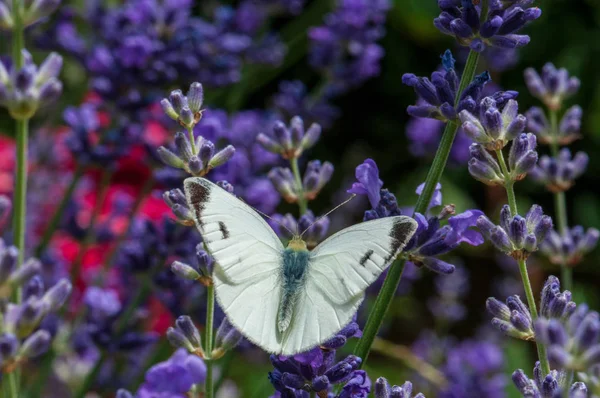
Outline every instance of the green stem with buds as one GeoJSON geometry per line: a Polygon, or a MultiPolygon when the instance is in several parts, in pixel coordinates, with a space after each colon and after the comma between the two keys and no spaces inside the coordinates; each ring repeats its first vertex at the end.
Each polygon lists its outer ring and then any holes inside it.
{"type": "MultiPolygon", "coordinates": [[[[27,164],[28,142],[29,119],[16,119],[16,152],[17,165],[15,187],[13,199],[13,234],[14,244],[19,251],[16,266],[20,267],[23,263],[25,252],[26,210],[27,182],[27,164]]],[[[22,18],[23,2],[18,0],[12,0],[12,16],[14,24],[11,32],[12,36],[12,52],[14,68],[18,70],[23,67],[24,61],[22,54],[24,47],[24,28],[22,18]]],[[[4,396],[8,398],[18,397],[20,388],[19,383],[19,372],[16,370],[5,375],[2,381],[4,396]]],[[[21,288],[18,288],[13,295],[13,299],[18,304],[21,300],[21,288]]]]}
{"type": "MultiPolygon", "coordinates": [[[[520,273],[530,312],[532,320],[535,321],[538,317],[537,307],[528,273],[525,258],[517,260],[520,273]]],[[[519,214],[514,191],[514,183],[508,171],[502,150],[497,150],[496,153],[497,158],[505,179],[505,188],[511,212],[513,216],[519,214]]],[[[550,374],[550,368],[546,350],[546,347],[540,342],[536,341],[536,345],[538,356],[544,375],[550,374]]]]}
{"type": "MultiPolygon", "coordinates": [[[[398,258],[391,265],[382,287],[371,310],[361,338],[355,347],[354,354],[362,359],[361,366],[365,364],[374,340],[379,330],[396,291],[404,270],[406,259],[398,258]]],[[[440,180],[444,170],[459,126],[456,121],[449,121],[445,127],[441,141],[426,179],[424,188],[415,207],[415,213],[425,214],[437,184],[440,180]]],[[[470,51],[459,85],[455,101],[457,103],[461,93],[474,78],[479,58],[479,53],[470,51]]],[[[487,0],[482,1],[487,8],[487,0]]]]}
{"type": "Polygon", "coordinates": [[[291,168],[294,176],[296,189],[296,193],[298,198],[298,203],[301,216],[306,213],[307,209],[307,201],[304,194],[303,186],[298,164],[298,158],[293,157],[290,161],[291,168]]]}

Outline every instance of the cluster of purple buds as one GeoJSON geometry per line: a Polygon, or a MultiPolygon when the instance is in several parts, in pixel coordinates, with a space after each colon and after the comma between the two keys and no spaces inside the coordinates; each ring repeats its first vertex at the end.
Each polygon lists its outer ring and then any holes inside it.
{"type": "MultiPolygon", "coordinates": [[[[362,360],[351,354],[341,361],[336,363],[335,359],[336,349],[342,347],[350,337],[360,337],[361,333],[356,322],[352,322],[323,344],[309,351],[291,356],[271,355],[270,359],[275,369],[269,373],[269,379],[276,390],[284,396],[299,396],[303,392],[315,392],[319,396],[326,396],[331,390],[333,385],[347,383],[349,389],[362,389],[365,394],[355,396],[366,396],[370,388],[370,384],[363,371],[358,370],[362,360]]],[[[339,397],[348,397],[352,395],[342,393],[339,397]]]]}
{"type": "Polygon", "coordinates": [[[271,137],[261,132],[256,138],[257,142],[267,150],[271,152],[279,155],[285,159],[290,159],[299,158],[304,150],[311,148],[317,141],[321,134],[321,125],[314,123],[305,131],[303,119],[298,116],[291,118],[289,129],[282,121],[277,121],[273,126],[273,135],[271,137]]]}
{"type": "Polygon", "coordinates": [[[183,315],[184,316],[179,316],[175,322],[175,327],[169,327],[166,334],[168,340],[175,348],[184,348],[190,353],[192,353],[204,359],[205,355],[202,346],[201,334],[200,333],[189,316],[183,315]]]}
{"type": "Polygon", "coordinates": [[[505,105],[501,112],[497,107],[497,102],[491,97],[486,97],[481,100],[479,108],[479,114],[476,116],[467,110],[463,110],[459,114],[463,129],[468,136],[475,142],[481,144],[487,149],[491,151],[500,150],[508,143],[520,135],[524,130],[526,126],[526,118],[522,114],[518,114],[518,103],[514,100],[509,100],[505,105]]]}
{"type": "Polygon", "coordinates": [[[71,283],[67,279],[62,279],[48,290],[44,292],[44,284],[40,274],[40,263],[36,260],[29,260],[19,268],[16,267],[18,256],[18,250],[12,246],[7,247],[2,239],[0,239],[0,288],[3,303],[0,316],[3,321],[0,336],[0,367],[3,371],[10,372],[27,359],[38,355],[46,351],[50,347],[51,335],[47,330],[36,330],[40,324],[48,314],[58,311],[68,298],[72,289],[71,283]],[[22,304],[14,304],[8,301],[18,287],[22,290],[23,300],[22,304]]]}
{"type": "Polygon", "coordinates": [[[531,94],[538,98],[552,111],[558,110],[562,107],[563,101],[576,93],[580,86],[580,80],[575,77],[570,77],[568,71],[563,68],[557,69],[552,63],[547,63],[542,69],[541,77],[533,68],[526,69],[524,73],[526,84],[531,94]]]}
{"type": "Polygon", "coordinates": [[[363,221],[367,221],[379,218],[402,215],[401,209],[399,207],[395,195],[390,192],[386,189],[381,189],[379,193],[379,201],[376,206],[372,209],[365,211],[363,221]]]}
{"type": "Polygon", "coordinates": [[[571,292],[567,291],[561,292],[560,287],[560,282],[558,278],[554,276],[549,276],[545,283],[541,293],[540,306],[540,317],[559,319],[564,321],[569,318],[575,311],[577,307],[575,302],[573,302],[571,292]]]}
{"type": "Polygon", "coordinates": [[[165,202],[171,209],[176,218],[176,221],[180,224],[187,226],[194,226],[195,222],[190,209],[187,203],[185,195],[181,189],[177,188],[172,190],[166,191],[163,194],[163,199],[165,202]]]}
{"type": "Polygon", "coordinates": [[[549,360],[552,367],[577,371],[584,371],[594,366],[600,365],[600,317],[597,312],[589,310],[586,305],[580,305],[564,322],[554,319],[539,318],[535,323],[536,337],[547,346],[549,360]]]}
{"type": "Polygon", "coordinates": [[[527,122],[527,129],[536,135],[540,143],[545,144],[568,145],[581,137],[580,132],[581,126],[582,110],[580,106],[574,105],[566,111],[556,129],[554,129],[541,108],[537,107],[532,107],[526,112],[527,122]]]}
{"type": "Polygon", "coordinates": [[[417,395],[412,396],[413,386],[410,381],[406,381],[403,385],[399,386],[396,385],[390,386],[387,380],[383,377],[379,377],[375,383],[375,398],[425,398],[425,395],[421,393],[415,394],[417,395]]]}
{"type": "Polygon", "coordinates": [[[165,114],[177,122],[184,128],[191,129],[199,122],[202,116],[202,107],[204,95],[202,84],[198,82],[194,82],[190,86],[186,96],[183,95],[182,91],[178,89],[171,92],[168,98],[162,99],[160,103],[165,114]]]}
{"type": "MultiPolygon", "coordinates": [[[[40,20],[49,16],[53,12],[54,12],[61,2],[61,0],[39,0],[35,1],[29,1],[23,2],[23,6],[20,6],[20,19],[23,26],[29,26],[40,20]]],[[[14,26],[15,21],[13,17],[12,2],[9,0],[0,1],[0,29],[5,30],[11,30],[14,26]]]]}
{"type": "Polygon", "coordinates": [[[444,274],[451,274],[456,267],[436,257],[454,250],[462,241],[475,247],[483,242],[483,238],[478,232],[471,229],[483,214],[480,210],[468,210],[455,216],[454,205],[444,206],[439,215],[428,218],[417,212],[414,217],[418,224],[417,230],[404,249],[404,253],[411,262],[418,266],[424,266],[434,272],[444,274]],[[444,220],[448,220],[448,224],[443,226],[439,223],[444,220]]]}
{"type": "Polygon", "coordinates": [[[297,221],[290,213],[283,215],[277,214],[272,217],[278,223],[273,226],[279,236],[280,235],[288,239],[292,238],[294,234],[300,234],[304,232],[303,239],[306,243],[308,248],[312,249],[325,238],[329,229],[330,221],[328,217],[317,218],[311,210],[307,210],[297,221]]]}
{"type": "Polygon", "coordinates": [[[175,153],[163,146],[158,148],[158,155],[163,162],[169,166],[184,170],[188,173],[194,176],[204,176],[214,168],[224,164],[234,155],[235,149],[231,144],[221,150],[215,153],[215,147],[213,143],[200,135],[195,139],[195,143],[191,142],[186,133],[182,132],[177,132],[175,136],[175,153]]]}
{"type": "Polygon", "coordinates": [[[539,183],[545,185],[548,190],[552,192],[562,192],[568,190],[574,184],[574,180],[581,176],[587,167],[589,160],[588,155],[583,152],[579,152],[573,157],[569,148],[563,148],[556,157],[542,156],[537,166],[530,173],[533,179],[539,183]]]}
{"type": "Polygon", "coordinates": [[[541,252],[545,254],[549,259],[551,263],[558,265],[565,264],[572,267],[580,263],[585,255],[593,250],[596,246],[600,235],[600,231],[595,228],[589,228],[586,232],[582,226],[577,226],[560,233],[554,230],[549,231],[545,240],[540,247],[541,252]]]}
{"type": "Polygon", "coordinates": [[[241,343],[243,339],[243,337],[239,331],[229,322],[228,318],[225,317],[217,330],[215,340],[215,347],[210,357],[212,361],[213,360],[221,358],[227,351],[231,350],[241,343]]]}
{"type": "MultiPolygon", "coordinates": [[[[193,354],[189,354],[183,349],[179,349],[166,361],[158,363],[150,368],[146,373],[144,382],[140,387],[135,397],[180,397],[185,396],[196,386],[202,385],[206,378],[206,366],[203,360],[199,357],[193,354]]],[[[134,398],[134,395],[128,391],[123,389],[119,389],[116,394],[116,398],[134,398]]]]}
{"type": "Polygon", "coordinates": [[[285,200],[290,203],[295,203],[298,199],[301,191],[305,199],[310,200],[314,200],[322,189],[330,180],[334,170],[333,165],[329,162],[322,163],[318,160],[314,160],[308,162],[303,178],[299,185],[295,179],[294,175],[290,169],[281,167],[274,168],[267,174],[272,183],[285,200]]]}
{"type": "Polygon", "coordinates": [[[587,388],[585,384],[581,382],[577,382],[569,386],[563,385],[569,382],[567,375],[560,371],[553,370],[547,375],[543,375],[540,363],[536,362],[534,369],[534,379],[530,379],[521,369],[515,371],[512,376],[513,382],[524,398],[558,398],[562,397],[575,398],[587,398],[587,388]],[[564,394],[568,391],[567,395],[564,394]]]}
{"type": "Polygon", "coordinates": [[[203,244],[201,243],[196,246],[196,264],[192,265],[178,261],[174,261],[171,266],[172,272],[185,279],[194,280],[206,285],[213,284],[210,278],[212,274],[214,262],[213,258],[203,249],[203,244]]]}
{"type": "Polygon", "coordinates": [[[0,104],[8,109],[11,116],[15,119],[27,119],[32,117],[40,107],[54,102],[60,95],[62,91],[62,84],[57,77],[62,67],[62,56],[52,52],[38,68],[33,62],[32,55],[23,49],[24,66],[18,70],[13,66],[0,61],[0,104]]]}
{"type": "Polygon", "coordinates": [[[500,213],[500,225],[493,224],[487,217],[483,215],[478,218],[477,225],[482,234],[500,251],[518,260],[524,260],[533,252],[537,251],[539,246],[544,240],[547,233],[552,227],[552,219],[548,216],[543,214],[542,208],[534,204],[524,218],[518,214],[513,215],[508,205],[504,205],[500,213]]]}
{"type": "Polygon", "coordinates": [[[488,311],[493,317],[491,324],[504,334],[518,339],[527,340],[535,340],[535,334],[532,319],[528,307],[522,301],[518,295],[508,297],[505,304],[494,298],[487,298],[486,305],[488,311]]]}
{"type": "Polygon", "coordinates": [[[507,183],[521,180],[534,169],[538,159],[538,155],[536,149],[537,144],[535,136],[530,133],[523,133],[513,141],[510,149],[508,163],[508,174],[502,169],[497,160],[488,151],[482,144],[472,144],[469,148],[471,158],[469,159],[468,166],[469,173],[477,180],[487,185],[503,185],[507,183]]]}
{"type": "MultiPolygon", "coordinates": [[[[402,83],[414,88],[415,92],[425,103],[407,107],[408,114],[417,117],[423,117],[437,119],[444,121],[455,120],[460,112],[465,109],[474,112],[485,84],[491,80],[489,73],[485,72],[475,77],[462,93],[457,93],[459,86],[459,79],[455,70],[455,60],[448,49],[442,56],[442,65],[445,71],[437,71],[432,73],[431,80],[426,77],[418,77],[411,73],[403,74],[402,83]]],[[[506,97],[498,94],[498,99],[506,97]]],[[[504,104],[500,101],[499,108],[504,104]]],[[[506,100],[516,96],[511,95],[506,100]]]]}
{"type": "Polygon", "coordinates": [[[455,37],[459,44],[470,47],[473,51],[481,52],[488,46],[510,49],[521,47],[529,43],[531,37],[516,33],[527,24],[541,16],[541,10],[536,7],[527,7],[535,0],[504,1],[490,1],[487,15],[481,15],[483,11],[479,1],[471,0],[438,0],[438,5],[442,12],[434,21],[434,25],[443,33],[455,37]]]}

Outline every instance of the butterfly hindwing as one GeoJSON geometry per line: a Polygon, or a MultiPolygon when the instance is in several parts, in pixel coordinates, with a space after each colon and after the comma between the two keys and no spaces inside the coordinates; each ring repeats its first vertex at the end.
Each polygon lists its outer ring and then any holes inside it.
{"type": "Polygon", "coordinates": [[[240,283],[260,273],[279,272],[283,245],[273,230],[255,210],[215,184],[203,178],[197,177],[185,179],[184,188],[187,200],[203,240],[222,272],[230,283],[240,283]]]}
{"type": "Polygon", "coordinates": [[[376,280],[389,264],[409,241],[417,227],[416,222],[411,218],[403,216],[397,216],[372,220],[351,226],[333,235],[321,243],[311,252],[309,278],[333,304],[343,304],[362,294],[367,287],[376,280]]]}

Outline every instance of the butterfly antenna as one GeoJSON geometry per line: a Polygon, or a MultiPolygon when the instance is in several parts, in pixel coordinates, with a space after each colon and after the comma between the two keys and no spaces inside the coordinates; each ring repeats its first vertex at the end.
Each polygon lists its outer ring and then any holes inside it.
{"type": "Polygon", "coordinates": [[[263,216],[276,223],[290,233],[290,235],[294,236],[298,235],[293,232],[282,223],[274,218],[255,208],[246,203],[246,204],[252,208],[257,212],[263,216]]]}
{"type": "Polygon", "coordinates": [[[325,214],[320,216],[303,231],[299,236],[301,237],[314,225],[322,219],[326,217],[333,212],[339,208],[343,206],[352,200],[357,195],[353,193],[350,197],[343,202],[339,204],[325,214]]]}

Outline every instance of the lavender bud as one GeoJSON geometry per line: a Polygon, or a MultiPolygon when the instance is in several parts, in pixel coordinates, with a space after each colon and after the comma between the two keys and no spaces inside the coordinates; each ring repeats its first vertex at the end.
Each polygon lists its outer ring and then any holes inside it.
{"type": "Polygon", "coordinates": [[[200,333],[194,324],[189,316],[179,316],[176,321],[176,326],[183,334],[192,345],[196,348],[201,348],[201,338],[200,333]]]}
{"type": "Polygon", "coordinates": [[[174,120],[178,120],[179,116],[179,115],[175,109],[170,101],[166,98],[163,98],[160,103],[164,113],[172,119],[174,120]]]}
{"type": "Polygon", "coordinates": [[[0,336],[0,358],[4,361],[13,358],[16,354],[19,347],[19,339],[12,334],[8,333],[2,333],[0,336]]]}
{"type": "Polygon", "coordinates": [[[317,142],[320,137],[321,133],[321,127],[319,124],[313,123],[306,132],[303,137],[300,143],[300,147],[304,150],[311,148],[317,142]]]}
{"type": "Polygon", "coordinates": [[[72,286],[70,282],[66,279],[62,279],[48,290],[45,294],[42,300],[49,305],[50,311],[55,311],[59,309],[66,301],[72,290],[72,286]]]}
{"type": "Polygon", "coordinates": [[[224,351],[227,351],[232,349],[240,343],[242,339],[242,336],[233,325],[229,322],[227,318],[224,318],[222,322],[217,331],[215,341],[215,346],[219,348],[224,351]]]}
{"type": "Polygon", "coordinates": [[[279,168],[274,168],[268,173],[268,177],[274,186],[284,199],[290,203],[294,203],[297,199],[297,195],[295,187],[294,177],[290,169],[286,168],[279,168]]]}
{"type": "Polygon", "coordinates": [[[274,124],[273,129],[274,134],[280,145],[286,150],[292,149],[292,139],[291,134],[283,122],[279,121],[274,124]]]}
{"type": "Polygon", "coordinates": [[[47,351],[50,346],[51,336],[49,332],[45,330],[38,330],[33,334],[26,339],[23,344],[19,350],[19,356],[25,358],[32,358],[40,355],[47,351]]]}
{"type": "Polygon", "coordinates": [[[214,155],[215,148],[213,143],[209,141],[205,141],[202,145],[199,152],[199,156],[201,161],[205,168],[213,157],[214,155]]]}
{"type": "Polygon", "coordinates": [[[192,155],[188,161],[187,165],[187,169],[191,174],[195,176],[202,175],[202,172],[205,170],[201,161],[196,155],[192,155]]]}
{"type": "Polygon", "coordinates": [[[167,338],[171,345],[177,348],[184,348],[190,352],[195,352],[195,347],[186,337],[181,330],[172,327],[168,327],[166,334],[167,338]]]}
{"type": "Polygon", "coordinates": [[[157,153],[162,162],[169,166],[176,168],[183,168],[185,163],[182,159],[165,147],[162,146],[157,149],[157,153]]]}
{"type": "Polygon", "coordinates": [[[191,84],[187,94],[188,105],[190,109],[194,115],[200,112],[203,102],[204,97],[203,88],[202,84],[198,82],[195,82],[191,84]]]}
{"type": "Polygon", "coordinates": [[[177,90],[172,91],[169,97],[169,100],[172,105],[174,109],[177,112],[178,118],[184,106],[187,106],[187,100],[183,94],[181,90],[177,89],[177,90]]]}
{"type": "Polygon", "coordinates": [[[213,156],[209,163],[209,168],[214,168],[219,166],[227,162],[233,156],[235,152],[235,148],[231,145],[229,145],[217,153],[213,156]]]}
{"type": "Polygon", "coordinates": [[[5,283],[12,272],[15,268],[19,252],[17,248],[13,246],[6,247],[3,240],[0,239],[0,285],[5,283]]]}
{"type": "Polygon", "coordinates": [[[171,266],[171,271],[180,277],[186,279],[193,280],[197,280],[200,278],[200,274],[191,266],[187,264],[178,261],[174,261],[171,266]]]}
{"type": "Polygon", "coordinates": [[[120,389],[118,390],[117,390],[115,398],[134,398],[134,396],[128,391],[124,389],[120,389]]]}
{"type": "Polygon", "coordinates": [[[269,152],[276,153],[278,154],[283,152],[283,147],[277,142],[273,140],[266,135],[262,133],[259,133],[256,139],[258,143],[269,152]]]}
{"type": "Polygon", "coordinates": [[[41,271],[41,265],[39,261],[35,259],[28,259],[22,267],[18,268],[12,272],[8,280],[9,283],[15,285],[21,285],[35,275],[41,271]]]}
{"type": "Polygon", "coordinates": [[[192,128],[195,124],[194,114],[191,109],[187,106],[183,106],[179,114],[179,119],[178,119],[181,123],[182,124],[188,128],[192,128]]]}
{"type": "Polygon", "coordinates": [[[295,116],[291,119],[289,128],[290,130],[292,147],[298,148],[301,142],[304,135],[304,122],[299,116],[295,116]]]}

